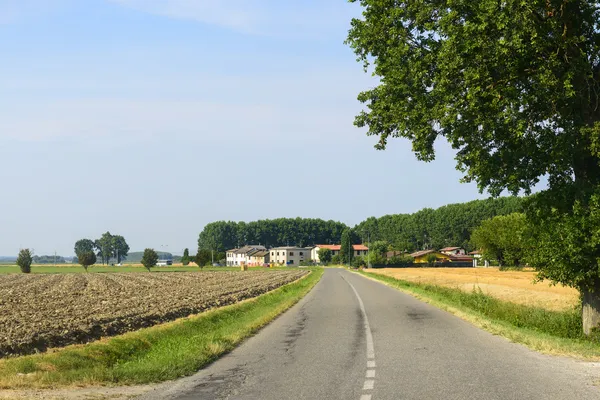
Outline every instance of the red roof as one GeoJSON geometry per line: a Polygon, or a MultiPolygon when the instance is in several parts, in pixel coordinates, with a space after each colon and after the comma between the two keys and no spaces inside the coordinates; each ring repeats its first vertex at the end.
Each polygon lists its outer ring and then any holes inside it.
{"type": "Polygon", "coordinates": [[[446,247],[440,250],[441,251],[451,251],[461,249],[460,247],[446,247]]]}
{"type": "MultiPolygon", "coordinates": [[[[341,245],[316,245],[316,247],[329,249],[333,251],[340,251],[341,249],[341,245]]],[[[353,249],[356,251],[368,251],[368,247],[363,245],[353,245],[353,249]]]]}

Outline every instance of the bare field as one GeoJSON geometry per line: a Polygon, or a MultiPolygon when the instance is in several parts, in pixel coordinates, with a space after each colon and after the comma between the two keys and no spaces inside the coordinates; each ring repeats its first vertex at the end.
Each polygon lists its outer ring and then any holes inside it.
{"type": "Polygon", "coordinates": [[[66,274],[33,275],[17,274],[0,275],[0,357],[16,354],[27,354],[76,343],[85,343],[102,337],[115,335],[202,312],[209,309],[230,304],[259,295],[296,280],[305,275],[307,271],[258,271],[254,272],[154,273],[66,274]]]}
{"type": "Polygon", "coordinates": [[[529,271],[501,271],[497,268],[400,268],[396,269],[374,269],[368,271],[412,282],[425,283],[454,288],[459,288],[465,291],[472,291],[474,287],[478,287],[485,293],[502,300],[530,306],[540,307],[551,310],[565,310],[576,306],[579,301],[579,294],[577,290],[559,285],[553,286],[548,282],[533,283],[536,273],[529,271]]]}

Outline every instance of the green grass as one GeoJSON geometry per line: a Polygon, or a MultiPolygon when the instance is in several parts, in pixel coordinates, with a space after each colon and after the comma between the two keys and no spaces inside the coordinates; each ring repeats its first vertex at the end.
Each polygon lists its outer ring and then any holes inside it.
{"type": "Polygon", "coordinates": [[[582,331],[581,314],[579,308],[565,311],[553,311],[499,300],[483,293],[480,289],[466,292],[457,288],[450,288],[427,284],[404,281],[387,276],[360,271],[360,273],[370,278],[381,281],[390,286],[409,293],[436,306],[451,312],[493,333],[501,335],[539,351],[551,354],[563,354],[588,359],[600,359],[600,335],[586,337],[582,331]]]}
{"type": "Polygon", "coordinates": [[[322,276],[323,269],[313,269],[311,274],[300,280],[277,289],[254,299],[162,325],[137,331],[85,345],[76,345],[48,353],[0,360],[0,388],[33,388],[60,387],[78,385],[118,385],[141,384],[175,379],[192,374],[221,355],[230,351],[243,340],[257,331],[293,305],[309,292],[322,276]]]}

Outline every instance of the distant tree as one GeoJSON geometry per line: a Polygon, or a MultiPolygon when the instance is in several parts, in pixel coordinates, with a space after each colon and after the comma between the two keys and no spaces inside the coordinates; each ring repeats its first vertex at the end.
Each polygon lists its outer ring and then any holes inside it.
{"type": "Polygon", "coordinates": [[[157,252],[153,249],[149,248],[145,248],[141,262],[144,267],[149,271],[151,271],[151,268],[155,267],[158,261],[158,256],[157,252]]]}
{"type": "Polygon", "coordinates": [[[186,266],[189,265],[190,261],[189,249],[187,248],[185,248],[183,255],[181,259],[182,264],[186,266]]]}
{"type": "Polygon", "coordinates": [[[428,266],[431,267],[435,266],[435,264],[437,260],[437,256],[434,254],[428,254],[426,258],[428,266]]]}
{"type": "Polygon", "coordinates": [[[110,233],[111,232],[107,232],[102,235],[100,239],[98,239],[94,242],[95,248],[96,246],[98,256],[100,256],[103,264],[109,264],[110,258],[113,253],[114,246],[113,237],[110,233]]]}
{"type": "Polygon", "coordinates": [[[199,249],[195,257],[195,261],[197,265],[201,268],[202,268],[211,262],[211,258],[212,258],[210,250],[203,250],[199,249]]]}
{"type": "Polygon", "coordinates": [[[318,252],[318,257],[321,263],[325,264],[325,265],[329,264],[332,260],[332,252],[330,249],[326,248],[320,248],[318,252]]]}
{"type": "Polygon", "coordinates": [[[87,273],[89,266],[96,264],[97,258],[96,254],[92,251],[87,251],[85,252],[79,253],[78,257],[78,261],[84,268],[87,273]]]}
{"type": "Polygon", "coordinates": [[[500,266],[508,265],[513,266],[520,266],[525,258],[528,247],[529,237],[529,232],[525,214],[514,213],[504,216],[498,216],[488,220],[483,221],[481,225],[472,232],[472,241],[475,246],[482,251],[483,257],[489,260],[497,260],[500,266]]]}
{"type": "Polygon", "coordinates": [[[342,233],[341,240],[340,258],[343,263],[350,264],[354,256],[354,251],[352,243],[352,235],[350,229],[347,229],[342,233]]]}
{"type": "Polygon", "coordinates": [[[337,254],[333,256],[331,260],[331,264],[336,265],[340,265],[342,262],[341,258],[339,254],[337,254]]]}
{"type": "Polygon", "coordinates": [[[30,273],[31,271],[31,266],[33,259],[31,252],[29,249],[23,249],[19,252],[16,263],[19,266],[22,273],[30,273]]]}
{"type": "Polygon", "coordinates": [[[95,247],[94,241],[93,241],[89,239],[80,239],[75,243],[74,248],[74,252],[76,256],[80,256],[78,255],[81,254],[89,252],[93,252],[95,247]]]}
{"type": "Polygon", "coordinates": [[[111,239],[112,239],[112,244],[111,249],[112,253],[111,255],[117,259],[117,263],[119,263],[126,258],[129,252],[130,248],[126,241],[124,237],[120,235],[113,235],[111,239]]]}
{"type": "Polygon", "coordinates": [[[367,261],[372,265],[381,265],[386,263],[386,254],[389,248],[389,244],[386,241],[380,240],[369,243],[370,245],[369,250],[366,257],[367,261]]]}

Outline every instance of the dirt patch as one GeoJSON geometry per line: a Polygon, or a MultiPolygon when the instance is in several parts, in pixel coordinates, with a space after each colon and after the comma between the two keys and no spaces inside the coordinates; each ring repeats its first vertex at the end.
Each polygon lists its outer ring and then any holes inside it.
{"type": "Polygon", "coordinates": [[[579,301],[579,294],[577,290],[559,285],[553,286],[548,282],[533,283],[536,273],[529,271],[501,271],[497,268],[400,268],[396,269],[377,269],[368,271],[412,282],[426,283],[455,288],[459,288],[465,291],[472,291],[474,287],[478,287],[485,293],[502,300],[530,306],[535,306],[553,310],[563,310],[575,307],[579,301]]]}
{"type": "Polygon", "coordinates": [[[244,273],[236,272],[167,273],[65,274],[43,275],[0,275],[0,356],[30,354],[65,345],[89,342],[107,336],[112,336],[173,320],[257,296],[298,279],[307,271],[257,271],[244,273]]]}

